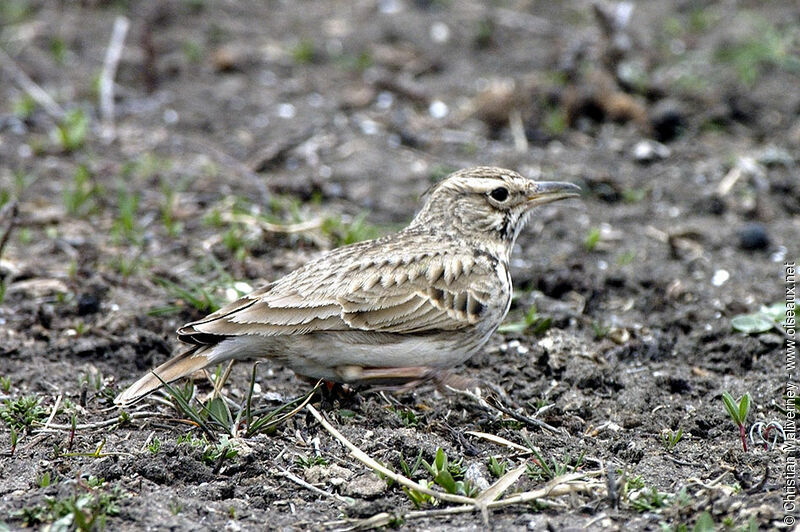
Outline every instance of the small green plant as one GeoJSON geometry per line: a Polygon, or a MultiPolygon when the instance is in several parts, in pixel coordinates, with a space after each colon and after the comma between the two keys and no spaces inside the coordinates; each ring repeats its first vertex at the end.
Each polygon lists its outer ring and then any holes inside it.
{"type": "Polygon", "coordinates": [[[140,200],[140,196],[138,192],[132,192],[124,188],[120,188],[118,195],[117,215],[112,224],[112,233],[119,239],[124,238],[132,242],[139,241],[138,228],[138,209],[140,200]]]}
{"type": "Polygon", "coordinates": [[[298,42],[292,50],[292,57],[295,63],[299,65],[305,65],[313,63],[318,59],[319,55],[314,42],[308,39],[305,39],[298,42]]]}
{"type": "Polygon", "coordinates": [[[591,326],[595,339],[603,339],[610,333],[611,327],[604,324],[598,321],[592,321],[591,326]]]}
{"type": "Polygon", "coordinates": [[[683,436],[683,432],[681,428],[677,428],[679,429],[675,431],[668,429],[664,429],[661,433],[661,438],[662,444],[667,452],[672,451],[681,440],[683,436]]]}
{"type": "Polygon", "coordinates": [[[60,65],[64,65],[67,56],[68,48],[65,41],[61,37],[55,36],[50,39],[49,47],[51,55],[56,63],[60,65]]]}
{"type": "Polygon", "coordinates": [[[600,241],[601,237],[601,230],[597,227],[591,228],[584,241],[584,246],[586,250],[590,252],[595,250],[600,241]]]}
{"type": "Polygon", "coordinates": [[[642,188],[623,188],[621,195],[624,202],[633,204],[634,203],[638,203],[645,199],[647,193],[646,189],[642,188]]]}
{"type": "Polygon", "coordinates": [[[36,109],[36,101],[26,93],[15,100],[12,106],[12,111],[14,115],[23,120],[27,120],[32,116],[36,109]]]}
{"type": "Polygon", "coordinates": [[[423,461],[423,450],[420,450],[415,460],[411,466],[410,466],[401,455],[400,462],[400,466],[401,470],[406,477],[411,478],[418,470],[423,461]]]}
{"type": "Polygon", "coordinates": [[[552,317],[539,315],[536,305],[532,305],[529,309],[522,320],[504,323],[498,328],[498,332],[505,333],[521,333],[529,331],[533,334],[538,336],[543,334],[552,326],[552,317]]]}
{"type": "Polygon", "coordinates": [[[146,263],[142,259],[140,252],[132,256],[120,254],[116,255],[111,258],[110,266],[117,272],[124,277],[127,278],[137,272],[146,263]]]}
{"type": "Polygon", "coordinates": [[[222,236],[222,243],[228,251],[230,251],[234,258],[239,261],[243,261],[247,257],[249,245],[244,229],[240,225],[236,224],[228,228],[228,229],[222,236]]]}
{"type": "Polygon", "coordinates": [[[461,460],[454,462],[448,461],[448,457],[442,448],[438,448],[433,463],[423,462],[424,467],[428,470],[433,477],[433,482],[443,488],[447,493],[473,497],[477,494],[478,490],[472,483],[466,480],[456,480],[463,479],[464,471],[461,460]]]}
{"type": "Polygon", "coordinates": [[[96,207],[96,203],[95,198],[99,192],[99,188],[92,183],[91,176],[87,167],[81,164],[76,170],[73,179],[72,185],[64,190],[63,195],[63,202],[68,215],[80,217],[90,214],[96,207]]]}
{"type": "Polygon", "coordinates": [[[562,106],[547,106],[542,124],[542,130],[550,136],[557,137],[564,134],[568,126],[568,121],[566,112],[562,106]]]}
{"type": "Polygon", "coordinates": [[[207,445],[202,454],[202,461],[209,465],[216,464],[219,466],[225,460],[232,459],[238,455],[238,450],[235,448],[234,443],[229,437],[224,435],[218,443],[211,443],[207,445]]]}
{"type": "Polygon", "coordinates": [[[49,471],[45,471],[42,475],[37,476],[36,481],[37,486],[41,488],[45,488],[51,485],[53,480],[49,471]]]}
{"type": "Polygon", "coordinates": [[[34,424],[45,420],[47,416],[47,410],[41,404],[41,398],[33,396],[27,396],[14,399],[6,399],[0,407],[0,418],[11,428],[18,432],[28,432],[34,424]]]}
{"type": "Polygon", "coordinates": [[[739,429],[743,450],[747,452],[747,432],[745,427],[746,421],[751,405],[751,398],[749,393],[745,393],[737,402],[733,398],[727,391],[722,394],[722,400],[727,411],[733,421],[739,429]]]}
{"type": "Polygon", "coordinates": [[[307,469],[318,465],[323,466],[327,466],[328,462],[322,456],[316,455],[306,456],[298,455],[295,460],[295,464],[296,464],[302,468],[307,469]]]}
{"type": "Polygon", "coordinates": [[[635,260],[636,256],[636,252],[632,250],[628,250],[620,255],[617,260],[617,265],[624,266],[630,264],[635,260]]]}
{"type": "MultiPolygon", "coordinates": [[[[423,492],[403,486],[403,490],[415,506],[417,508],[419,508],[426,504],[436,504],[437,500],[433,496],[423,492]]],[[[430,489],[433,484],[424,479],[417,481],[421,488],[426,489],[430,489]]]]}
{"type": "Polygon", "coordinates": [[[5,394],[9,393],[11,388],[11,378],[6,376],[2,377],[0,377],[0,390],[2,390],[5,394]]]}
{"type": "Polygon", "coordinates": [[[208,444],[208,440],[204,437],[200,438],[194,437],[191,433],[186,433],[179,436],[176,442],[179,446],[183,444],[188,445],[192,447],[202,447],[208,444]]]}
{"type": "Polygon", "coordinates": [[[177,201],[177,193],[176,188],[171,185],[168,180],[162,178],[160,185],[162,196],[162,201],[160,210],[162,222],[170,237],[175,237],[179,235],[183,228],[183,224],[175,219],[175,205],[177,201]]]}
{"type": "Polygon", "coordinates": [[[19,439],[18,433],[13,426],[10,429],[10,454],[13,458],[19,439]]]}
{"type": "Polygon", "coordinates": [[[54,133],[55,140],[62,150],[66,152],[71,152],[80,149],[84,144],[89,131],[89,118],[82,109],[76,108],[67,112],[62,120],[57,126],[54,133]]]}
{"type": "Polygon", "coordinates": [[[487,465],[489,473],[496,478],[500,478],[505,475],[509,464],[507,460],[499,461],[494,457],[490,457],[487,465]]]}
{"type": "Polygon", "coordinates": [[[329,217],[324,220],[321,227],[321,231],[330,238],[334,246],[337,247],[376,238],[382,234],[382,230],[377,226],[366,221],[366,213],[361,213],[354,218],[349,223],[337,216],[329,217]]]}
{"type": "Polygon", "coordinates": [[[401,421],[404,426],[410,427],[414,427],[418,426],[419,422],[416,413],[412,409],[404,408],[393,408],[392,410],[397,416],[401,421]]]}
{"type": "Polygon", "coordinates": [[[786,305],[782,302],[767,306],[762,306],[757,312],[749,314],[742,314],[735,316],[731,319],[731,325],[734,330],[748,334],[757,334],[769,331],[775,328],[780,328],[780,322],[786,315],[786,305]]]}
{"type": "Polygon", "coordinates": [[[187,286],[181,286],[165,278],[155,278],[156,283],[164,287],[169,295],[174,298],[182,301],[202,314],[214,312],[222,306],[222,301],[203,287],[198,284],[191,284],[187,286]]]}
{"type": "Polygon", "coordinates": [[[161,440],[157,437],[153,437],[149,443],[147,447],[148,451],[152,454],[155,455],[159,453],[161,449],[162,445],[161,440]]]}
{"type": "Polygon", "coordinates": [[[182,51],[188,63],[200,63],[202,59],[203,55],[203,46],[199,42],[192,40],[185,40],[181,45],[182,51]]]}
{"type": "Polygon", "coordinates": [[[654,486],[649,490],[643,490],[638,492],[635,498],[630,499],[630,502],[633,509],[642,513],[655,511],[668,507],[672,499],[672,495],[668,493],[658,491],[654,486]]]}
{"type": "Polygon", "coordinates": [[[717,50],[716,57],[721,62],[730,64],[734,69],[742,82],[748,86],[753,86],[758,80],[765,68],[772,67],[796,71],[800,66],[800,61],[792,51],[793,35],[789,32],[780,33],[775,26],[764,23],[758,31],[758,35],[733,44],[724,44],[717,50]]]}
{"type": "Polygon", "coordinates": [[[488,48],[493,44],[496,27],[494,20],[488,17],[478,20],[473,41],[474,47],[478,49],[484,49],[488,48]]]}
{"type": "Polygon", "coordinates": [[[548,481],[577,470],[583,463],[585,452],[580,455],[577,459],[573,461],[571,456],[567,453],[561,461],[552,456],[549,461],[543,457],[535,446],[527,442],[529,447],[533,451],[535,458],[532,464],[528,464],[526,475],[533,479],[543,481],[548,481]]]}

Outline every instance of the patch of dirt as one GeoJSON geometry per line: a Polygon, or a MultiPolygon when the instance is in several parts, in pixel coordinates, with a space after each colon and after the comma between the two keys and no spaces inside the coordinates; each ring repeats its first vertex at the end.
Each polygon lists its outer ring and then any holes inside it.
{"type": "MultiPolygon", "coordinates": [[[[473,484],[490,483],[489,457],[531,468],[506,494],[540,489],[548,480],[547,468],[583,472],[593,488],[489,512],[495,530],[586,527],[650,529],[713,522],[716,526],[774,528],[786,522],[782,501],[791,449],[753,444],[744,453],[736,427],[723,407],[722,394],[753,397],[747,424],[786,420],[785,338],[778,329],[750,335],[732,330],[731,318],[785,300],[785,264],[800,257],[800,178],[799,12],[794,1],[751,5],[673,2],[592,5],[584,2],[367,1],[290,3],[176,1],[153,3],[7,1],[0,11],[0,207],[0,238],[15,218],[15,226],[0,254],[0,396],[4,411],[32,396],[28,420],[0,423],[0,519],[13,528],[56,522],[121,529],[325,529],[386,512],[405,517],[405,528],[483,529],[480,513],[424,516],[398,484],[386,483],[353,458],[305,409],[269,433],[213,442],[166,401],[148,400],[121,416],[112,399],[125,386],[179,348],[173,331],[242,291],[285,274],[328,248],[396,230],[410,219],[429,185],[457,168],[489,164],[512,168],[533,178],[576,182],[586,191],[582,199],[539,208],[514,251],[512,274],[517,292],[506,330],[455,373],[494,388],[503,411],[430,384],[404,394],[327,392],[312,401],[351,442],[395,472],[442,451],[473,484]],[[114,138],[106,137],[98,107],[98,82],[114,21],[120,15],[131,21],[116,75],[114,138]],[[483,432],[538,450],[539,458],[475,435],[483,432]],[[54,108],[34,100],[25,77],[55,100],[54,108]],[[672,446],[663,439],[680,431],[684,436],[672,446]]],[[[257,367],[253,408],[274,409],[308,388],[289,371],[264,362],[257,367]]],[[[246,403],[252,367],[238,363],[222,391],[233,406],[246,403]]],[[[198,397],[209,398],[212,386],[198,378],[198,397]]],[[[433,480],[421,464],[410,478],[433,480]]]]}

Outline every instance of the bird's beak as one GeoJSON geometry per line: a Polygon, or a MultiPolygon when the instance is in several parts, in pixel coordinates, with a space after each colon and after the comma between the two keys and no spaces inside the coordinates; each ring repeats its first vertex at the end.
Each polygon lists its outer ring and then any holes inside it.
{"type": "Polygon", "coordinates": [[[571,197],[576,197],[580,195],[581,191],[580,187],[571,183],[559,182],[535,182],[527,196],[529,206],[539,205],[548,203],[571,197]]]}

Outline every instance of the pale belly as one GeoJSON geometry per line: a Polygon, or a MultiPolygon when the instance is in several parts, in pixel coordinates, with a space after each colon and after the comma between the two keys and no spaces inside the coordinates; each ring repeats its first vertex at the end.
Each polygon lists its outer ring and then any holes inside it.
{"type": "Polygon", "coordinates": [[[433,370],[448,369],[463,363],[480,349],[487,341],[494,329],[484,331],[456,331],[425,335],[407,335],[384,333],[370,333],[362,331],[322,332],[304,335],[267,337],[261,336],[245,336],[229,338],[221,342],[205,353],[211,364],[233,359],[269,358],[303,376],[343,382],[358,381],[357,375],[342,368],[429,368],[433,370]]]}

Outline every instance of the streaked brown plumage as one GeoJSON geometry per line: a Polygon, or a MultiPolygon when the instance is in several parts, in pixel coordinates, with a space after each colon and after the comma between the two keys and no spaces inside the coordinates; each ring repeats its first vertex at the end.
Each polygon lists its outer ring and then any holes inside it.
{"type": "Polygon", "coordinates": [[[231,359],[272,358],[303,376],[353,384],[405,384],[427,379],[470,358],[488,339],[508,312],[512,288],[508,265],[511,249],[533,206],[578,195],[579,187],[565,183],[535,182],[507,169],[479,167],[455,172],[432,188],[422,209],[408,227],[392,235],[335,249],[276,281],[253,292],[198,321],[180,327],[177,338],[193,347],[155,369],[141,378],[116,399],[117,404],[129,405],[161,386],[161,381],[170,382],[210,365],[231,359]]]}

